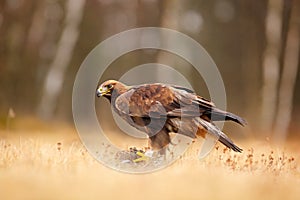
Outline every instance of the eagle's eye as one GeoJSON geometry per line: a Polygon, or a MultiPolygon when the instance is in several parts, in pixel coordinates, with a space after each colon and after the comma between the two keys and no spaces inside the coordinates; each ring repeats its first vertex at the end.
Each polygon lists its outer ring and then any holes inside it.
{"type": "Polygon", "coordinates": [[[112,84],[108,84],[107,87],[108,89],[112,89],[113,87],[113,85],[112,84]]]}

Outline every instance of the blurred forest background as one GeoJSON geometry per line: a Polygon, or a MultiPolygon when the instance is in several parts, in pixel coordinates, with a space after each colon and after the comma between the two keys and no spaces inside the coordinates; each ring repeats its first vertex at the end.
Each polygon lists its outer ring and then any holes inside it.
{"type": "MultiPolygon", "coordinates": [[[[103,40],[117,33],[136,27],[162,27],[174,29],[188,35],[201,44],[206,49],[218,66],[224,81],[227,97],[228,110],[244,117],[248,120],[250,128],[256,136],[271,137],[283,140],[287,137],[299,135],[300,125],[300,112],[299,44],[300,0],[243,0],[195,0],[179,1],[167,0],[163,1],[157,0],[0,0],[0,128],[6,129],[7,123],[7,117],[21,119],[28,116],[47,121],[58,120],[72,124],[72,95],[73,83],[78,69],[85,58],[92,49],[103,40]]],[[[111,65],[118,66],[118,71],[112,68],[111,72],[107,71],[107,77],[116,79],[132,67],[140,64],[152,62],[161,62],[185,72],[187,79],[192,80],[192,84],[200,94],[208,98],[207,94],[203,94],[197,77],[193,76],[192,67],[183,67],[189,64],[175,56],[165,52],[141,50],[123,56],[111,65]]]]}

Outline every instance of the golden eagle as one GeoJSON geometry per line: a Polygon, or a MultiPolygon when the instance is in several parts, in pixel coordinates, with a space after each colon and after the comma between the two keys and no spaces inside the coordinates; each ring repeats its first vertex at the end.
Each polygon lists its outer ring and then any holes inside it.
{"type": "Polygon", "coordinates": [[[235,145],[232,140],[227,137],[218,127],[214,125],[213,121],[217,121],[230,120],[238,123],[242,125],[246,124],[245,120],[238,116],[229,112],[223,111],[215,107],[213,103],[196,94],[191,90],[180,86],[163,84],[159,83],[128,86],[116,80],[108,80],[103,83],[97,88],[96,95],[106,97],[110,102],[115,112],[123,118],[128,123],[132,126],[144,132],[149,136],[151,148],[161,150],[171,142],[170,132],[181,134],[193,138],[200,136],[204,138],[209,134],[216,136],[220,142],[229,148],[240,153],[242,149],[235,145]]]}

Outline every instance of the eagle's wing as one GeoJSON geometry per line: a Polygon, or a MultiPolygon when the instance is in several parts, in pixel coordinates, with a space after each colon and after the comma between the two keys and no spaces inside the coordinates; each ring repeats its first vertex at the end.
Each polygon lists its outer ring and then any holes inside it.
{"type": "Polygon", "coordinates": [[[172,91],[168,86],[160,84],[149,84],[133,87],[126,92],[117,97],[115,104],[116,109],[121,113],[127,115],[134,117],[146,117],[161,118],[162,116],[166,116],[168,112],[180,107],[180,104],[176,102],[178,101],[174,95],[172,91]]]}
{"type": "Polygon", "coordinates": [[[211,102],[197,95],[192,91],[188,89],[181,87],[175,86],[177,87],[171,87],[170,89],[174,95],[175,96],[173,104],[179,104],[179,108],[175,108],[172,110],[168,112],[168,116],[173,117],[198,117],[211,110],[216,106],[211,102]]]}
{"type": "Polygon", "coordinates": [[[168,113],[168,116],[174,116],[191,117],[195,117],[199,116],[205,119],[208,119],[214,121],[219,121],[230,120],[238,123],[241,125],[245,125],[246,121],[242,118],[232,113],[218,109],[212,102],[184,88],[176,86],[173,90],[175,96],[183,106],[168,113]]]}
{"type": "Polygon", "coordinates": [[[212,119],[213,121],[226,120],[232,120],[242,125],[246,124],[244,120],[238,116],[228,112],[223,111],[215,107],[213,103],[196,94],[191,90],[178,86],[171,86],[160,84],[148,84],[135,87],[133,87],[129,90],[118,97],[115,102],[115,106],[118,111],[123,114],[133,117],[149,117],[154,118],[171,117],[202,117],[205,119],[212,119]]]}
{"type": "MultiPolygon", "coordinates": [[[[171,86],[160,84],[149,84],[147,85],[143,85],[131,88],[131,89],[117,97],[115,104],[116,109],[121,113],[134,117],[145,117],[160,118],[164,116],[175,117],[180,117],[183,113],[188,116],[192,117],[199,116],[199,112],[196,111],[200,104],[193,103],[195,98],[195,94],[188,90],[181,89],[175,88],[171,86]]],[[[207,110],[212,104],[207,103],[203,102],[203,110],[207,110]]]]}

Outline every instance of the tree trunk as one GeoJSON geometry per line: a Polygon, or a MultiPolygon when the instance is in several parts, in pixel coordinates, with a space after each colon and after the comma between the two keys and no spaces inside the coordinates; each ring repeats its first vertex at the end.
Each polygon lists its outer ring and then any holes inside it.
{"type": "Polygon", "coordinates": [[[289,126],[291,119],[291,115],[293,108],[293,99],[296,80],[298,71],[299,59],[299,33],[300,29],[299,28],[300,24],[298,18],[298,14],[300,11],[298,6],[291,4],[291,16],[289,22],[287,36],[287,40],[285,48],[283,67],[282,75],[279,89],[278,110],[275,123],[274,134],[274,139],[278,142],[284,142],[287,136],[289,126]]]}
{"type": "MultiPolygon", "coordinates": [[[[161,27],[165,28],[169,28],[175,30],[179,30],[178,21],[179,13],[179,9],[180,5],[179,1],[167,0],[168,1],[163,1],[162,4],[163,8],[161,18],[161,27]]],[[[173,68],[175,64],[175,63],[171,61],[175,60],[170,57],[175,56],[177,55],[169,55],[169,53],[163,51],[159,51],[157,55],[157,63],[162,64],[168,65],[173,68]]],[[[156,72],[156,76],[157,82],[163,82],[166,80],[166,76],[168,76],[168,80],[173,80],[172,76],[173,77],[175,77],[175,71],[167,71],[171,73],[165,74],[165,70],[158,68],[156,72]]]]}
{"type": "Polygon", "coordinates": [[[265,32],[266,36],[266,48],[264,53],[263,64],[263,77],[262,100],[262,129],[267,135],[271,132],[276,112],[277,98],[277,91],[279,79],[280,67],[280,52],[281,42],[282,20],[282,16],[283,0],[269,0],[268,4],[266,20],[266,28],[265,32]]]}
{"type": "Polygon", "coordinates": [[[45,80],[44,85],[42,97],[40,103],[38,107],[38,113],[41,117],[46,118],[51,118],[54,114],[58,98],[63,85],[66,70],[71,60],[73,54],[74,48],[78,38],[79,34],[79,26],[81,22],[84,10],[85,0],[78,0],[75,2],[71,0],[66,1],[66,10],[65,27],[60,38],[56,55],[51,65],[45,80]]]}

